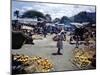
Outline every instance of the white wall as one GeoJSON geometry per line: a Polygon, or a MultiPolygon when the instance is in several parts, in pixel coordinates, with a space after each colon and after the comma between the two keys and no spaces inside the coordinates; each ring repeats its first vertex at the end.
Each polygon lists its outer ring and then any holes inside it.
{"type": "MultiPolygon", "coordinates": [[[[9,63],[10,65],[10,0],[0,0],[0,74],[3,75],[9,75],[10,70],[9,66],[10,67],[9,63]]],[[[100,33],[99,35],[100,29],[100,20],[99,22],[100,18],[100,0],[36,0],[37,1],[55,2],[68,3],[81,4],[92,5],[96,5],[97,7],[97,60],[98,58],[97,63],[98,61],[97,66],[97,70],[85,71],[77,71],[65,72],[49,73],[43,73],[39,75],[58,75],[56,74],[61,75],[77,75],[75,74],[80,75],[99,75],[100,65],[100,59],[99,61],[100,55],[100,45],[99,47],[100,42],[99,37],[100,39],[100,33]]],[[[34,1],[36,1],[34,0],[32,0],[34,1]]],[[[36,75],[35,73],[34,75],[36,75]]]]}

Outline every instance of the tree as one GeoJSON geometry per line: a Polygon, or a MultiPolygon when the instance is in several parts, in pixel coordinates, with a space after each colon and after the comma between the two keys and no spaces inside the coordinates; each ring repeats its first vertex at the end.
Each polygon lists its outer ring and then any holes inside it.
{"type": "Polygon", "coordinates": [[[55,23],[59,23],[60,21],[60,19],[58,18],[56,18],[52,21],[55,23]]]}
{"type": "Polygon", "coordinates": [[[22,16],[20,17],[23,18],[37,18],[35,17],[40,18],[38,17],[43,18],[44,18],[44,14],[38,11],[33,10],[29,10],[25,12],[24,12],[22,16]]]}
{"type": "Polygon", "coordinates": [[[19,10],[15,10],[17,11],[14,11],[14,17],[15,15],[17,20],[18,20],[19,14],[19,10]]]}
{"type": "Polygon", "coordinates": [[[74,20],[72,21],[77,22],[81,22],[79,23],[85,22],[96,23],[96,13],[94,12],[89,12],[83,11],[81,12],[76,15],[70,18],[74,18],[74,20]]]}
{"type": "Polygon", "coordinates": [[[65,24],[67,24],[71,22],[71,21],[67,16],[63,16],[60,21],[60,23],[65,24]]]}
{"type": "Polygon", "coordinates": [[[51,18],[50,14],[46,14],[45,17],[48,22],[51,22],[52,18],[51,18]]]}

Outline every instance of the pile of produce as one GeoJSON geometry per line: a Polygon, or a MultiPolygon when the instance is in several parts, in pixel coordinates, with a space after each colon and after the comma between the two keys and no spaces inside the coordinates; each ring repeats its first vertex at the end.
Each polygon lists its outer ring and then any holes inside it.
{"type": "Polygon", "coordinates": [[[43,40],[43,37],[39,35],[32,35],[32,39],[35,40],[43,40]]]}
{"type": "Polygon", "coordinates": [[[84,68],[90,65],[91,64],[93,59],[94,59],[93,56],[95,55],[95,51],[92,50],[92,51],[88,48],[79,48],[78,50],[78,48],[74,50],[74,59],[73,60],[75,63],[79,68],[84,68]]]}
{"type": "MultiPolygon", "coordinates": [[[[53,64],[47,59],[46,58],[44,59],[45,58],[39,57],[39,56],[32,56],[31,58],[30,56],[26,56],[26,55],[19,55],[19,54],[12,55],[12,67],[16,66],[15,67],[19,67],[19,65],[15,65],[17,64],[20,63],[21,69],[23,67],[23,71],[21,70],[22,72],[21,73],[34,73],[34,72],[49,72],[53,70],[53,64]],[[14,64],[13,63],[14,63],[14,64]],[[23,72],[24,71],[24,72],[23,72]]],[[[14,70],[14,68],[11,69],[14,70]]],[[[19,73],[20,73],[20,72],[19,73]]]]}
{"type": "Polygon", "coordinates": [[[53,64],[47,59],[46,58],[44,59],[40,57],[36,57],[35,56],[31,57],[32,60],[36,62],[37,67],[37,71],[40,72],[48,72],[52,70],[53,70],[53,64]]]}

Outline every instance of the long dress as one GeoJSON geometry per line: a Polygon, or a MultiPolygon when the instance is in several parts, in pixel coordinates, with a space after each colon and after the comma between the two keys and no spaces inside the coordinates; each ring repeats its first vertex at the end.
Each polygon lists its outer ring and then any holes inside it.
{"type": "Polygon", "coordinates": [[[57,41],[57,48],[62,49],[63,49],[63,39],[61,35],[58,35],[59,39],[57,41]]]}

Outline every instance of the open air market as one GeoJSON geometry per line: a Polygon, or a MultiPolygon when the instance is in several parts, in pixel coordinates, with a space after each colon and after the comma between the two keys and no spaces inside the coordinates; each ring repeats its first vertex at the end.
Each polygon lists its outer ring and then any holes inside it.
{"type": "MultiPolygon", "coordinates": [[[[64,14],[61,18],[55,17],[55,19],[52,19],[51,14],[46,13],[46,14],[39,12],[41,11],[32,10],[33,9],[24,11],[24,13],[20,15],[20,11],[19,10],[15,10],[12,12],[15,17],[16,18],[12,19],[11,34],[12,39],[11,43],[12,47],[11,51],[12,59],[12,73],[15,74],[26,74],[30,73],[47,72],[63,71],[82,70],[96,69],[96,18],[96,13],[95,9],[94,12],[87,12],[87,10],[86,9],[81,11],[75,15],[69,18],[68,16],[64,14]]],[[[92,6],[84,6],[82,7],[86,7],[92,10],[96,7],[92,6]]],[[[19,4],[20,2],[13,1],[13,3],[19,4]]],[[[47,3],[36,3],[37,4],[43,4],[45,5],[47,3]]],[[[24,3],[26,2],[22,2],[24,7],[24,3]]],[[[75,5],[71,5],[69,6],[73,6],[75,5]]],[[[77,9],[78,11],[78,8],[74,8],[77,9]]],[[[32,4],[34,4],[35,7],[35,3],[32,4]]],[[[68,6],[66,5],[65,5],[66,7],[68,6]]],[[[53,5],[55,4],[50,4],[53,5]]]]}

